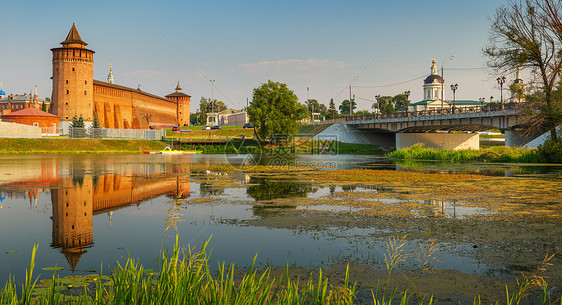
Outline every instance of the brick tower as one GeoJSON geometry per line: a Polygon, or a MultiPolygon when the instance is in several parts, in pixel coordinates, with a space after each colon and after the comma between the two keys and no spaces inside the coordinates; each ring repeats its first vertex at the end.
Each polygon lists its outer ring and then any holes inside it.
{"type": "Polygon", "coordinates": [[[87,44],[81,38],[74,24],[74,22],[65,40],[61,43],[62,47],[51,49],[53,56],[53,72],[52,81],[53,85],[51,103],[51,112],[61,118],[61,126],[63,130],[67,130],[69,123],[75,115],[82,116],[85,121],[93,121],[93,57],[94,51],[84,48],[87,44]]]}
{"type": "Polygon", "coordinates": [[[177,125],[180,126],[185,125],[183,124],[189,125],[190,121],[190,100],[191,96],[186,94],[182,92],[179,81],[177,85],[174,92],[165,96],[168,99],[176,102],[176,117],[177,125]]]}
{"type": "Polygon", "coordinates": [[[93,194],[94,184],[92,176],[84,176],[82,177],[71,177],[63,178],[60,184],[62,188],[51,189],[52,211],[52,247],[59,248],[66,258],[72,270],[74,271],[82,254],[86,253],[85,248],[93,244],[93,194]]]}

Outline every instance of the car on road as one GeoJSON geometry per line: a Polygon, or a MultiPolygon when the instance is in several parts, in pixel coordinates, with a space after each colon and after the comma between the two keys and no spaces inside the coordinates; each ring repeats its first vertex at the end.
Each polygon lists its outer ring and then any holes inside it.
{"type": "Polygon", "coordinates": [[[249,128],[254,128],[253,124],[251,123],[245,123],[243,126],[244,129],[249,128]]]}
{"type": "Polygon", "coordinates": [[[172,129],[172,131],[180,131],[180,128],[178,126],[174,126],[172,129]]]}
{"type": "Polygon", "coordinates": [[[209,129],[214,130],[221,129],[223,128],[219,125],[214,125],[216,126],[213,126],[209,129]]]}
{"type": "Polygon", "coordinates": [[[204,126],[203,125],[202,130],[209,130],[212,128],[208,126],[204,126]]]}

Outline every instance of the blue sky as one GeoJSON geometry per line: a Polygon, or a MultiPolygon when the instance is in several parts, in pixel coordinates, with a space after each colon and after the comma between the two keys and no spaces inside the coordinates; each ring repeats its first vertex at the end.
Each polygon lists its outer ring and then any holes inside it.
{"type": "MultiPolygon", "coordinates": [[[[269,80],[286,83],[303,102],[306,98],[308,85],[310,97],[327,104],[332,97],[337,104],[349,96],[348,84],[364,69],[359,78],[353,82],[353,93],[362,98],[373,99],[375,95],[394,95],[410,89],[412,101],[422,100],[422,79],[397,85],[391,85],[429,75],[432,57],[436,57],[439,67],[442,60],[454,54],[456,59],[445,62],[446,98],[451,96],[449,83],[458,83],[457,99],[475,99],[500,95],[494,76],[486,70],[462,70],[466,68],[485,67],[486,60],[480,51],[488,43],[489,19],[505,1],[491,0],[459,1],[454,0],[418,1],[172,1],[9,1],[2,1],[0,23],[2,47],[0,53],[0,79],[7,93],[25,93],[37,84],[40,97],[51,96],[51,48],[58,47],[74,21],[82,37],[94,52],[94,78],[105,81],[111,61],[117,84],[133,87],[140,85],[143,90],[160,95],[171,93],[179,79],[185,92],[192,96],[192,112],[196,109],[200,96],[211,97],[210,79],[216,80],[215,97],[233,108],[241,108],[251,96],[252,89],[269,80]]],[[[359,100],[359,109],[369,109],[370,102],[359,100]]],[[[514,75],[507,75],[508,81],[512,81],[514,75]]]]}

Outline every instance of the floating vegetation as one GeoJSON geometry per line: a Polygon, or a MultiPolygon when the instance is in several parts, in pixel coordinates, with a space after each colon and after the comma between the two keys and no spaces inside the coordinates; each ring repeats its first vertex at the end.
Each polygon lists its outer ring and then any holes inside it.
{"type": "Polygon", "coordinates": [[[53,267],[47,267],[41,268],[41,270],[46,271],[57,271],[64,270],[64,268],[62,267],[55,266],[53,267]]]}

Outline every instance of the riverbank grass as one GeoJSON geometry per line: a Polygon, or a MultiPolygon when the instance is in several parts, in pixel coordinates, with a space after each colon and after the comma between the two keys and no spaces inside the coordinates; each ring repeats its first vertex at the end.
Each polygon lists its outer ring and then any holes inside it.
{"type": "Polygon", "coordinates": [[[114,153],[118,154],[141,153],[144,151],[160,151],[168,145],[160,141],[142,140],[125,140],[103,139],[78,139],[56,138],[25,139],[15,138],[0,138],[0,153],[9,154],[37,153],[48,154],[71,153],[100,153],[109,154],[114,153]]]}
{"type": "Polygon", "coordinates": [[[443,149],[437,150],[429,148],[425,148],[421,145],[415,145],[409,148],[396,150],[386,155],[391,159],[410,160],[433,160],[457,162],[494,162],[517,163],[541,163],[541,160],[537,154],[536,150],[517,147],[494,146],[477,150],[445,150],[443,149]]]}
{"type": "MultiPolygon", "coordinates": [[[[206,249],[209,241],[205,242],[199,251],[189,247],[183,249],[178,246],[178,235],[171,256],[167,250],[162,253],[158,270],[146,269],[136,260],[129,258],[124,265],[118,263],[117,268],[111,271],[109,276],[103,274],[103,269],[99,275],[73,276],[59,278],[54,270],[51,278],[39,280],[34,274],[37,244],[33,249],[29,268],[26,272],[25,282],[19,285],[12,276],[0,291],[0,304],[139,304],[345,304],[359,304],[356,284],[350,284],[349,265],[342,279],[326,277],[320,268],[317,277],[310,275],[309,280],[301,282],[299,278],[292,277],[288,270],[279,280],[273,277],[269,268],[264,271],[258,271],[255,267],[256,256],[247,272],[240,274],[233,265],[227,268],[224,263],[219,265],[218,271],[212,271],[208,265],[209,259],[206,249]]],[[[407,283],[399,293],[397,285],[393,289],[389,287],[390,276],[395,266],[404,260],[403,240],[390,237],[385,256],[389,278],[384,285],[378,282],[376,291],[371,291],[373,304],[431,304],[435,302],[433,296],[420,296],[409,292],[407,283]]],[[[562,304],[562,300],[550,295],[546,281],[541,277],[523,275],[523,279],[517,282],[517,287],[511,291],[506,287],[505,303],[515,305],[536,299],[541,304],[562,304]],[[528,298],[529,291],[540,287],[540,294],[528,298]]],[[[481,304],[480,294],[476,294],[473,304],[481,304]]],[[[546,255],[545,262],[553,257],[546,255]]]]}

